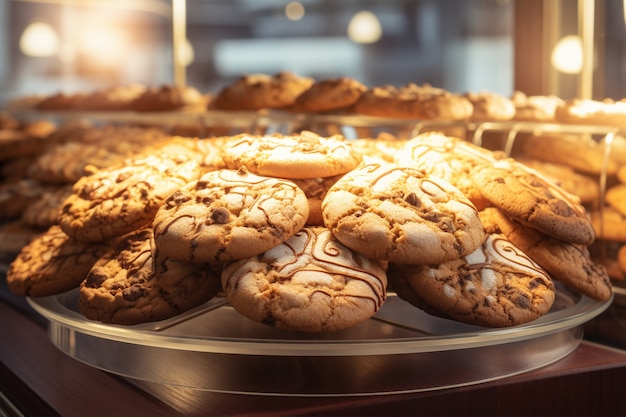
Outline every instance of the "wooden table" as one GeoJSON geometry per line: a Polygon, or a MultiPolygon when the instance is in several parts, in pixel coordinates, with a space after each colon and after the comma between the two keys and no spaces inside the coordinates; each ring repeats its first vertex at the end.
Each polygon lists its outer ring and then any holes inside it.
{"type": "Polygon", "coordinates": [[[141,384],[141,389],[125,380],[81,363],[58,350],[49,340],[44,324],[13,304],[3,301],[0,305],[1,326],[0,333],[0,392],[26,415],[101,416],[165,416],[186,415],[245,416],[350,415],[564,415],[626,415],[626,351],[587,341],[583,341],[573,353],[551,365],[521,375],[460,388],[418,393],[355,397],[312,398],[300,397],[275,397],[199,392],[190,394],[188,390],[141,384]],[[167,404],[156,398],[167,399],[167,404]]]}

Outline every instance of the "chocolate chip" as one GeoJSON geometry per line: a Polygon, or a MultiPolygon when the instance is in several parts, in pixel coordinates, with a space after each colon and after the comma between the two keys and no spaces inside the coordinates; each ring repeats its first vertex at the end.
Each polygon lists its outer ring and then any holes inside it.
{"type": "Polygon", "coordinates": [[[405,196],[404,200],[409,204],[416,207],[420,207],[421,206],[421,202],[420,200],[415,193],[409,193],[409,194],[405,196]]]}
{"type": "Polygon", "coordinates": [[[145,288],[137,286],[130,286],[132,287],[126,289],[122,292],[122,296],[125,301],[134,301],[140,298],[145,295],[146,291],[145,288]]]}
{"type": "Polygon", "coordinates": [[[520,296],[516,297],[514,301],[515,305],[521,308],[527,309],[530,307],[531,303],[527,296],[523,295],[518,295],[520,296]]]}
{"type": "Polygon", "coordinates": [[[219,207],[214,210],[211,214],[211,218],[215,224],[224,224],[228,223],[230,213],[227,209],[223,207],[219,207]]]}
{"type": "Polygon", "coordinates": [[[85,286],[91,288],[99,288],[102,284],[107,278],[107,275],[105,274],[100,273],[99,271],[94,269],[88,275],[85,282],[85,286]]]}

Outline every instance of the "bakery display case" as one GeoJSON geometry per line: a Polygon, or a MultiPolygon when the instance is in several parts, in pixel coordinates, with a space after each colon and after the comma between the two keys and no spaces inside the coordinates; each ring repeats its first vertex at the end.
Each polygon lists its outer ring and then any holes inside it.
{"type": "MultiPolygon", "coordinates": [[[[239,81],[294,69],[281,60],[251,76],[254,63],[234,55],[247,53],[262,61],[244,41],[212,43],[212,72],[209,82],[197,72],[206,56],[191,64],[187,42],[208,33],[196,13],[208,12],[211,6],[176,0],[152,3],[151,17],[138,19],[152,36],[166,25],[172,39],[152,38],[174,56],[166,60],[168,82],[160,85],[148,78],[144,86],[118,81],[113,88],[85,82],[91,69],[76,67],[42,90],[7,96],[0,123],[9,143],[30,145],[2,158],[2,179],[30,189],[32,202],[59,185],[38,166],[38,156],[63,148],[51,161],[68,177],[57,180],[70,189],[78,180],[142,152],[157,154],[184,150],[208,170],[226,169],[218,154],[232,139],[247,135],[260,142],[263,136],[304,138],[312,148],[313,138],[340,137],[356,149],[364,160],[390,164],[408,140],[430,133],[467,141],[480,162],[520,161],[535,180],[554,183],[560,194],[583,207],[596,238],[593,244],[580,244],[591,286],[610,286],[609,296],[574,287],[553,277],[553,303],[540,317],[502,327],[477,325],[457,319],[420,299],[411,301],[389,284],[384,302],[371,318],[336,332],[314,332],[285,329],[246,317],[231,304],[223,290],[207,301],[161,320],[136,323],[106,323],[86,318],[81,306],[81,285],[50,295],[16,294],[14,261],[46,229],[15,224],[21,210],[3,217],[1,312],[7,319],[0,348],[1,409],[17,409],[17,415],[143,415],[404,415],[418,408],[426,414],[484,414],[625,413],[623,403],[598,400],[598,392],[611,393],[626,379],[626,346],[623,335],[626,286],[619,256],[622,240],[611,235],[619,226],[608,225],[605,209],[617,204],[608,191],[620,185],[625,129],[620,91],[598,86],[597,73],[609,68],[589,69],[584,59],[578,77],[528,71],[519,75],[520,57],[545,61],[547,50],[529,51],[529,42],[559,37],[546,23],[559,14],[563,31],[572,13],[564,0],[556,7],[541,1],[477,1],[461,8],[482,21],[489,16],[510,19],[486,31],[473,22],[465,28],[472,40],[455,44],[458,32],[446,32],[440,53],[447,65],[471,51],[479,55],[491,47],[516,57],[496,73],[514,73],[489,83],[489,96],[518,106],[508,117],[501,101],[489,116],[466,115],[455,118],[438,107],[442,102],[458,111],[471,96],[473,109],[479,109],[478,85],[490,76],[477,76],[463,85],[464,74],[445,75],[424,63],[420,77],[409,70],[379,64],[385,48],[403,36],[393,32],[376,47],[357,47],[357,31],[349,47],[337,39],[326,39],[329,53],[348,53],[374,65],[366,70],[339,58],[327,70],[314,66],[296,68],[312,82],[332,79],[343,70],[357,75],[366,83],[361,92],[381,101],[369,115],[354,103],[329,111],[304,111],[296,106],[219,108],[217,97],[239,81]],[[551,118],[522,116],[520,99],[556,99],[551,118]],[[581,175],[593,184],[587,197],[580,182],[570,182],[534,162],[568,167],[568,179],[581,175]],[[520,24],[531,27],[540,21],[544,27],[524,40],[519,39],[520,24]],[[582,160],[582,167],[560,158],[573,143],[572,158],[582,160]],[[392,99],[398,99],[419,105],[394,110],[392,99]],[[535,140],[561,147],[558,152],[544,151],[535,140]],[[614,118],[588,118],[598,108],[614,118]],[[93,148],[82,166],[82,144],[93,148]],[[92,406],[73,399],[89,395],[92,406]],[[527,397],[546,391],[537,401],[527,402],[527,397]],[[557,404],[554,399],[566,392],[573,393],[557,404]],[[61,93],[61,85],[69,80],[73,87],[61,93]],[[592,88],[599,99],[584,98],[592,88]],[[583,113],[568,111],[582,105],[583,113]]],[[[424,42],[430,33],[415,23],[438,17],[455,7],[455,2],[422,1],[376,10],[384,29],[409,11],[405,29],[419,31],[409,46],[424,54],[434,53],[424,42]]],[[[348,22],[357,5],[344,9],[322,2],[292,2],[283,10],[293,23],[301,9],[318,17],[331,10],[338,13],[328,33],[348,22]]],[[[271,7],[237,3],[255,23],[260,45],[276,34],[271,7]]],[[[578,29],[583,38],[592,35],[611,6],[604,4],[588,10],[589,1],[579,0],[578,29]],[[589,11],[595,12],[596,26],[590,30],[589,11]]],[[[223,33],[241,30],[242,21],[208,18],[223,33]]],[[[81,9],[61,4],[63,20],[82,15],[81,9]]],[[[29,5],[0,10],[22,18],[29,5]]],[[[474,260],[465,262],[472,268],[498,269],[474,260]]],[[[215,13],[224,18],[231,6],[220,3],[215,13]]],[[[564,269],[577,263],[561,254],[564,269]]],[[[481,285],[488,286],[491,275],[481,275],[481,285]]],[[[149,249],[156,260],[157,242],[149,249]]],[[[19,200],[25,212],[30,202],[19,200]]],[[[533,256],[522,254],[535,266],[533,256]]],[[[583,39],[583,56],[589,47],[583,39]]],[[[472,63],[464,73],[474,73],[472,63]]]]}

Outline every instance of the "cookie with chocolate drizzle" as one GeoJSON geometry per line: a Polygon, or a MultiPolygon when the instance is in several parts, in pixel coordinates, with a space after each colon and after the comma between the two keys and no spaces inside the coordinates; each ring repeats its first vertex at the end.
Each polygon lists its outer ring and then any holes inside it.
{"type": "Polygon", "coordinates": [[[305,227],[285,242],[257,256],[237,261],[225,266],[221,276],[223,290],[234,309],[247,318],[280,329],[308,332],[336,331],[353,326],[370,318],[380,309],[386,297],[387,278],[385,269],[379,261],[370,259],[344,246],[324,227],[305,227]]]}
{"type": "Polygon", "coordinates": [[[112,324],[131,325],[162,320],[178,315],[209,300],[219,292],[219,274],[207,265],[200,266],[162,256],[154,250],[153,231],[148,227],[125,236],[116,247],[104,254],[93,266],[80,286],[78,305],[80,312],[88,319],[112,324]]]}
{"type": "Polygon", "coordinates": [[[243,167],[238,170],[222,169],[205,173],[199,180],[191,182],[172,194],[157,211],[153,224],[156,245],[165,256],[197,263],[219,263],[241,259],[259,254],[285,241],[303,227],[308,219],[309,209],[307,198],[304,192],[292,182],[284,179],[260,176],[250,173],[243,167]]]}
{"type": "Polygon", "coordinates": [[[435,265],[410,265],[390,264],[388,274],[392,287],[402,289],[396,293],[402,298],[420,308],[428,306],[444,316],[461,322],[488,327],[506,327],[525,323],[536,319],[549,311],[555,299],[555,286],[549,275],[519,248],[514,245],[502,234],[489,234],[483,245],[470,254],[461,258],[435,265]]]}
{"type": "Polygon", "coordinates": [[[484,239],[484,232],[476,208],[462,192],[449,183],[437,177],[427,175],[421,170],[389,163],[380,162],[361,166],[345,175],[329,189],[322,205],[323,222],[344,245],[369,257],[392,262],[412,264],[435,264],[459,258],[472,252],[481,245],[484,239]]]}

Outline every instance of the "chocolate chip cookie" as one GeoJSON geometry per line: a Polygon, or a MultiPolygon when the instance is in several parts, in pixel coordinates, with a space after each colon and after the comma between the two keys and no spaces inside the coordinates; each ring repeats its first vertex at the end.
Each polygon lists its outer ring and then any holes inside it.
{"type": "Polygon", "coordinates": [[[80,286],[78,305],[81,313],[88,319],[112,324],[129,325],[162,320],[178,315],[211,299],[219,290],[219,275],[207,265],[200,266],[162,256],[157,251],[153,253],[153,232],[149,227],[134,232],[124,237],[117,246],[106,253],[95,263],[80,286]]]}
{"type": "Polygon", "coordinates": [[[224,169],[206,173],[201,178],[174,192],[163,204],[157,212],[153,223],[156,245],[164,256],[199,263],[205,262],[218,263],[249,257],[263,252],[285,241],[305,225],[309,211],[307,198],[303,191],[290,181],[277,178],[257,176],[242,168],[236,171],[224,169]]]}
{"type": "Polygon", "coordinates": [[[261,323],[278,328],[308,332],[336,331],[353,326],[370,318],[380,309],[386,297],[387,278],[385,270],[381,264],[349,249],[336,240],[328,229],[321,227],[307,227],[298,232],[290,239],[274,248],[254,257],[241,260],[225,266],[221,276],[222,285],[225,294],[233,307],[244,316],[261,323]]]}
{"type": "Polygon", "coordinates": [[[325,224],[344,245],[369,257],[399,263],[428,264],[438,263],[464,256],[474,251],[484,241],[484,232],[476,208],[463,193],[447,182],[437,177],[427,175],[422,170],[388,163],[377,163],[362,166],[346,174],[330,188],[322,204],[322,212],[325,224]]]}

